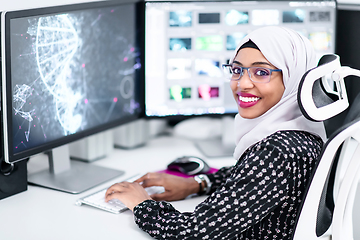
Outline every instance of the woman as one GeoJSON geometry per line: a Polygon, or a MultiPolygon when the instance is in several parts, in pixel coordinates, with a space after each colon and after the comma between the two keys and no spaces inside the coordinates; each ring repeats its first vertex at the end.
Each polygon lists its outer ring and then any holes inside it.
{"type": "Polygon", "coordinates": [[[203,176],[200,180],[196,178],[185,179],[173,176],[154,173],[148,174],[133,183],[118,183],[108,189],[106,199],[119,198],[134,212],[135,220],[139,227],[155,238],[164,239],[289,239],[294,230],[296,216],[312,169],[320,153],[325,133],[322,123],[310,122],[302,116],[297,101],[297,90],[300,79],[307,70],[316,66],[314,51],[309,41],[294,31],[286,28],[276,27],[265,27],[252,32],[242,40],[232,62],[227,66],[231,68],[231,87],[239,112],[235,119],[237,142],[234,157],[239,160],[234,166],[222,168],[216,173],[203,176]],[[190,194],[204,192],[210,195],[206,200],[199,204],[193,212],[180,213],[167,202],[154,200],[181,200],[190,194]],[[166,189],[165,193],[148,196],[142,187],[162,185],[166,189]],[[143,182],[142,186],[138,182],[143,182]]]}

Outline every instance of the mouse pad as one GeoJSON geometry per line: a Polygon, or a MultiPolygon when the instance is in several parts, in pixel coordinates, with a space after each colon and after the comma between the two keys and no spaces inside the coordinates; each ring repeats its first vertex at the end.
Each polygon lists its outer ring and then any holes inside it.
{"type": "MultiPolygon", "coordinates": [[[[163,173],[165,173],[177,176],[184,177],[186,178],[196,176],[194,175],[187,175],[183,173],[177,171],[173,171],[165,169],[165,170],[158,171],[158,172],[163,173]]],[[[205,174],[217,172],[219,170],[215,168],[209,168],[211,169],[207,172],[205,174]]]]}

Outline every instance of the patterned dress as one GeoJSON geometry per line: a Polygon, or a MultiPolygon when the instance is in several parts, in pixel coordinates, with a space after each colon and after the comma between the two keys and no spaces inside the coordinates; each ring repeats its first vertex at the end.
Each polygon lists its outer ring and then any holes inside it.
{"type": "Polygon", "coordinates": [[[301,201],[311,174],[312,170],[316,165],[323,143],[321,139],[307,132],[299,131],[278,131],[248,148],[234,166],[221,168],[218,172],[207,175],[212,183],[210,196],[198,205],[193,212],[178,212],[169,202],[148,200],[141,203],[134,208],[135,223],[143,230],[153,237],[159,239],[252,239],[290,239],[294,229],[295,221],[301,201]]]}

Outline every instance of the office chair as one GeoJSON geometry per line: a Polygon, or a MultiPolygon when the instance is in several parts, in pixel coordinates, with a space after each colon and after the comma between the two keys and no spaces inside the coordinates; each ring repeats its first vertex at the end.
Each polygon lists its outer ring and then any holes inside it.
{"type": "MultiPolygon", "coordinates": [[[[295,230],[291,239],[297,240],[330,239],[334,240],[345,239],[353,239],[353,228],[352,217],[355,195],[360,176],[360,93],[356,98],[354,103],[350,107],[344,122],[339,128],[330,135],[325,143],[318,162],[314,170],[302,202],[297,218],[295,230]]],[[[325,55],[321,58],[317,67],[306,72],[303,77],[299,86],[298,96],[298,100],[300,108],[305,117],[313,121],[325,121],[331,118],[347,109],[349,105],[344,81],[344,77],[351,75],[360,76],[360,71],[346,67],[341,67],[339,57],[334,54],[325,55]],[[335,87],[330,87],[333,82],[335,87]]]]}

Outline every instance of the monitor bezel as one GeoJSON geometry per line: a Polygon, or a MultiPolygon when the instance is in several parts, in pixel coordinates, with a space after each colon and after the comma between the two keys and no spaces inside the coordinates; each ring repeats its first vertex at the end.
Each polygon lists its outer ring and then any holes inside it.
{"type": "Polygon", "coordinates": [[[72,4],[59,6],[3,12],[1,14],[1,40],[2,78],[1,105],[2,109],[1,114],[1,125],[3,132],[1,137],[2,142],[3,158],[8,163],[14,163],[26,159],[31,156],[75,141],[80,139],[121,125],[145,117],[145,62],[144,58],[145,54],[145,9],[143,1],[132,0],[126,0],[121,2],[117,1],[103,1],[86,3],[72,4]],[[141,94],[138,96],[140,112],[133,116],[129,116],[125,118],[116,120],[69,135],[63,136],[57,139],[17,153],[13,152],[13,139],[11,135],[12,131],[12,109],[8,109],[9,102],[12,102],[12,95],[6,94],[12,92],[11,79],[11,57],[9,53],[11,49],[10,36],[10,21],[17,18],[37,16],[66,13],[82,10],[120,6],[134,3],[137,16],[136,20],[137,30],[136,40],[141,54],[140,62],[142,67],[138,70],[137,77],[139,82],[138,91],[141,94]]]}

